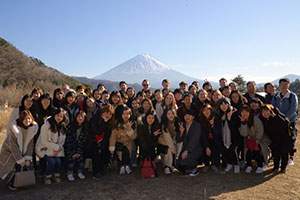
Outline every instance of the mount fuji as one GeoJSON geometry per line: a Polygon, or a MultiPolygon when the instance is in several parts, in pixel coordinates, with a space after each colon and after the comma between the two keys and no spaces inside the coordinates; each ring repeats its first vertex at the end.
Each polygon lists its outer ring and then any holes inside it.
{"type": "Polygon", "coordinates": [[[150,83],[152,88],[162,88],[161,83],[163,79],[169,79],[171,83],[170,88],[178,88],[180,82],[184,80],[190,84],[194,81],[199,81],[202,86],[203,81],[183,74],[175,70],[156,59],[148,54],[141,54],[119,65],[104,73],[93,78],[98,80],[125,81],[128,83],[136,83],[141,84],[144,79],[148,79],[150,83]]]}

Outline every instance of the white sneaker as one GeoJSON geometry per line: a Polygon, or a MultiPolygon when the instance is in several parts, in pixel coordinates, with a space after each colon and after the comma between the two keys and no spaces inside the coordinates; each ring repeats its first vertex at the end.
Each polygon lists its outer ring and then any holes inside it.
{"type": "Polygon", "coordinates": [[[230,172],[228,171],[232,170],[233,166],[231,164],[227,164],[226,168],[223,170],[226,172],[230,172]]]}
{"type": "Polygon", "coordinates": [[[127,174],[131,174],[132,172],[132,171],[128,165],[126,165],[125,170],[127,174]]]}
{"type": "Polygon", "coordinates": [[[72,173],[71,173],[67,175],[67,179],[70,181],[74,181],[75,179],[72,173]]]}
{"type": "Polygon", "coordinates": [[[260,174],[263,173],[264,170],[263,167],[258,167],[256,171],[256,173],[260,174]]]}
{"type": "Polygon", "coordinates": [[[269,168],[269,164],[264,164],[263,167],[264,169],[269,168]]]}
{"type": "Polygon", "coordinates": [[[120,171],[121,176],[123,174],[125,174],[125,167],[123,166],[121,166],[120,171]]]}
{"type": "Polygon", "coordinates": [[[236,174],[240,173],[240,166],[238,165],[234,165],[234,173],[236,174]]]}
{"type": "Polygon", "coordinates": [[[85,179],[85,175],[81,172],[80,171],[77,175],[81,180],[84,179],[85,179]]]}
{"type": "Polygon", "coordinates": [[[166,175],[169,174],[171,174],[170,168],[169,167],[165,167],[164,172],[166,175]]]}
{"type": "Polygon", "coordinates": [[[252,167],[250,166],[248,166],[245,171],[246,173],[250,173],[252,171],[252,167]]]}
{"type": "Polygon", "coordinates": [[[294,165],[294,163],[293,159],[289,158],[287,165],[290,166],[290,165],[294,165]]]}

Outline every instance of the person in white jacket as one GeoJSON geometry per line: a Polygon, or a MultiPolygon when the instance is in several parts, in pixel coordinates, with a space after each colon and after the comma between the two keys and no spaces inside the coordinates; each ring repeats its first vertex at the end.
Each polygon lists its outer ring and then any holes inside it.
{"type": "Polygon", "coordinates": [[[44,183],[47,185],[51,184],[51,177],[54,172],[54,180],[56,183],[61,182],[60,176],[60,172],[62,168],[62,164],[61,157],[64,157],[64,150],[63,146],[65,141],[66,135],[65,137],[64,129],[67,123],[65,112],[63,109],[56,109],[54,113],[51,117],[47,119],[41,128],[41,132],[36,144],[36,153],[40,158],[44,158],[46,162],[46,166],[45,177],[44,183]]]}

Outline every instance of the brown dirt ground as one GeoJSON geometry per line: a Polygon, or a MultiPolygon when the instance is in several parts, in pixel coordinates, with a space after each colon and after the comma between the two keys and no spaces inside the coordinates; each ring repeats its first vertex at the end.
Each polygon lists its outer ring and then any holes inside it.
{"type": "MultiPolygon", "coordinates": [[[[295,200],[300,198],[300,157],[298,152],[295,156],[295,165],[287,167],[287,174],[275,174],[271,172],[272,165],[261,176],[254,173],[247,174],[243,171],[239,174],[233,174],[233,172],[225,174],[215,174],[212,172],[202,173],[195,177],[191,177],[177,173],[172,174],[167,176],[163,174],[163,170],[159,168],[159,177],[151,179],[141,179],[139,168],[133,168],[134,174],[120,176],[117,171],[108,171],[108,175],[101,181],[92,180],[91,173],[86,172],[87,177],[84,181],[76,179],[73,183],[68,182],[64,175],[62,183],[45,186],[42,182],[41,178],[38,178],[38,182],[35,186],[24,188],[14,192],[7,189],[3,182],[0,186],[0,200],[10,200],[14,199],[23,200],[27,200],[31,199],[36,200],[81,199],[89,200],[90,199],[223,199],[227,199],[241,200],[250,199],[295,200]]],[[[0,132],[0,144],[5,137],[5,129],[0,132]]],[[[297,146],[300,150],[300,142],[298,138],[297,146]]],[[[300,130],[300,123],[298,123],[298,130],[300,130]]]]}

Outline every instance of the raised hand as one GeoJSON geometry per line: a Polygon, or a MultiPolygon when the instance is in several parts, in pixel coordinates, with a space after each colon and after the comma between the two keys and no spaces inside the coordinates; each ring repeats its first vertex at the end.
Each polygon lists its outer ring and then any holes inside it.
{"type": "Polygon", "coordinates": [[[180,136],[182,136],[184,132],[184,130],[185,130],[182,122],[180,123],[179,124],[180,136]]]}
{"type": "Polygon", "coordinates": [[[156,136],[158,135],[161,134],[160,129],[159,129],[154,132],[152,133],[156,136]]]}

